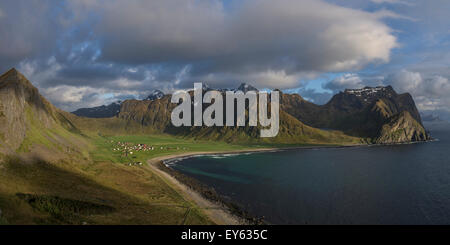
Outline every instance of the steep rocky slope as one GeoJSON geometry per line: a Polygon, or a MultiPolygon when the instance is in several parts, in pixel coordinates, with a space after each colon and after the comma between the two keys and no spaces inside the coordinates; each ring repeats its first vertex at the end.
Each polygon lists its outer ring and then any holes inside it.
{"type": "Polygon", "coordinates": [[[410,94],[397,94],[391,86],[374,88],[368,87],[361,89],[348,89],[336,95],[326,104],[322,106],[316,105],[306,101],[298,95],[283,95],[281,108],[305,123],[313,127],[334,129],[343,131],[350,135],[368,138],[375,143],[399,143],[407,141],[420,141],[428,139],[430,137],[425,133],[422,138],[414,134],[408,139],[389,140],[383,141],[382,130],[385,130],[395,118],[403,112],[408,112],[411,120],[413,120],[417,123],[403,124],[405,130],[421,131],[425,132],[420,115],[410,94]]]}
{"type": "MultiPolygon", "coordinates": [[[[157,131],[176,135],[198,139],[215,140],[220,140],[237,143],[240,142],[292,144],[299,143],[355,143],[359,142],[359,138],[344,135],[340,132],[332,131],[325,131],[313,128],[304,124],[294,117],[283,111],[280,111],[280,128],[279,133],[275,138],[265,139],[259,137],[261,127],[205,127],[174,127],[171,123],[171,112],[177,105],[170,102],[171,95],[166,95],[160,99],[149,101],[130,100],[123,103],[117,118],[126,122],[127,131],[140,129],[145,132],[149,132],[149,128],[157,131]]],[[[204,109],[209,105],[205,104],[204,109]]],[[[224,115],[224,121],[227,116],[224,115]]]]}
{"type": "Polygon", "coordinates": [[[53,158],[62,157],[65,152],[81,151],[80,146],[87,144],[83,140],[79,130],[56,108],[44,98],[40,95],[38,90],[20,73],[16,69],[12,69],[0,76],[0,153],[5,154],[13,154],[19,152],[30,152],[39,153],[39,157],[46,157],[53,158]],[[61,156],[53,153],[60,152],[61,156]],[[46,154],[52,152],[52,154],[46,154]]]}
{"type": "Polygon", "coordinates": [[[382,127],[381,131],[379,135],[376,139],[376,143],[383,144],[402,143],[414,141],[426,141],[429,137],[426,132],[422,125],[419,124],[416,119],[414,119],[408,111],[403,111],[389,118],[387,122],[382,127]]]}

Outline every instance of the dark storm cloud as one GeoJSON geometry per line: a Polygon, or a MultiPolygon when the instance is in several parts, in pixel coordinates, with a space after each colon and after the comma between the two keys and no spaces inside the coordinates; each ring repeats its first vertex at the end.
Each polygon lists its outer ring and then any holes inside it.
{"type": "Polygon", "coordinates": [[[19,0],[17,1],[0,1],[0,69],[5,70],[15,65],[22,60],[32,58],[41,55],[45,55],[52,50],[56,42],[58,30],[60,30],[60,26],[57,18],[52,18],[51,4],[59,4],[49,0],[19,0]]]}
{"type": "Polygon", "coordinates": [[[371,12],[344,7],[318,0],[289,1],[250,0],[235,2],[235,6],[226,8],[222,1],[212,0],[160,0],[146,1],[138,0],[120,1],[116,0],[42,1],[29,0],[9,1],[0,2],[0,67],[3,71],[15,65],[36,84],[54,102],[65,108],[77,107],[82,104],[96,105],[113,97],[127,96],[134,93],[141,96],[155,88],[167,90],[192,86],[192,82],[205,81],[216,87],[233,87],[242,82],[249,82],[258,87],[285,88],[299,86],[302,79],[309,79],[323,72],[355,71],[371,63],[384,63],[390,60],[391,52],[398,44],[391,28],[382,19],[386,17],[397,17],[390,11],[371,12]]]}
{"type": "MultiPolygon", "coordinates": [[[[95,9],[103,17],[96,27],[103,46],[101,60],[134,64],[168,62],[182,62],[193,65],[190,73],[195,79],[221,73],[246,79],[248,75],[273,71],[293,75],[303,72],[339,71],[359,68],[370,62],[384,62],[389,60],[390,50],[396,46],[395,37],[390,34],[391,30],[379,20],[382,16],[361,11],[344,8],[318,1],[307,0],[299,1],[262,1],[244,1],[241,7],[230,13],[224,12],[220,1],[153,1],[145,2],[132,0],[127,2],[115,1],[105,7],[90,2],[89,7],[95,9]]],[[[280,78],[278,87],[284,87],[280,78]]]]}

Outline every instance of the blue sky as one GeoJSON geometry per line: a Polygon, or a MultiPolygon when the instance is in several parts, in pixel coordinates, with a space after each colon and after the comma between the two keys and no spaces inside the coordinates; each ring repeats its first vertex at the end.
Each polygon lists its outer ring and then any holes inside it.
{"type": "Polygon", "coordinates": [[[399,93],[408,92],[412,94],[420,110],[427,113],[435,113],[450,119],[450,68],[450,1],[444,0],[281,0],[277,1],[265,0],[222,1],[218,0],[155,0],[151,1],[87,0],[83,1],[63,0],[5,0],[0,2],[0,70],[5,71],[12,67],[18,68],[57,106],[66,110],[99,105],[134,97],[142,98],[156,88],[167,92],[192,87],[193,82],[206,82],[213,87],[235,87],[244,81],[260,88],[279,88],[289,92],[295,92],[316,103],[323,104],[334,94],[344,89],[367,86],[392,85],[399,93]]]}

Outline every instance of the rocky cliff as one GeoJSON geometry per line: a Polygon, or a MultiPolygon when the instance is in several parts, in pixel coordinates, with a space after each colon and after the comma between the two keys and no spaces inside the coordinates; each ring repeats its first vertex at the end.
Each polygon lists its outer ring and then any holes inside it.
{"type": "Polygon", "coordinates": [[[337,94],[325,105],[319,106],[306,101],[298,95],[283,95],[282,103],[281,107],[287,112],[312,127],[341,130],[350,135],[367,138],[370,142],[377,143],[396,143],[425,140],[429,138],[422,124],[421,118],[411,95],[407,93],[403,94],[397,94],[391,86],[385,87],[368,87],[361,89],[348,89],[343,92],[337,94]],[[410,117],[406,118],[414,121],[408,124],[397,125],[408,131],[425,132],[423,137],[410,135],[410,139],[400,138],[396,141],[393,139],[386,139],[383,134],[392,123],[394,119],[398,119],[401,116],[405,117],[403,112],[408,112],[410,117]]]}
{"type": "Polygon", "coordinates": [[[375,141],[376,143],[381,144],[403,143],[412,142],[424,141],[429,139],[429,137],[423,126],[416,121],[411,115],[408,111],[403,111],[389,118],[387,122],[383,125],[379,134],[375,141]]]}
{"type": "Polygon", "coordinates": [[[79,131],[62,113],[43,97],[39,93],[38,89],[33,86],[24,76],[15,69],[12,69],[0,76],[0,153],[9,155],[19,152],[40,152],[42,157],[57,157],[57,154],[45,154],[48,150],[52,151],[56,149],[62,153],[70,149],[75,150],[84,143],[80,143],[79,131]]]}

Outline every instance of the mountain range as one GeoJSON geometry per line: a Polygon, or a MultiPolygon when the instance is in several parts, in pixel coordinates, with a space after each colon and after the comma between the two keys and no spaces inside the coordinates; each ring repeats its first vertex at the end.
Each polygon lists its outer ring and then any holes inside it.
{"type": "MultiPolygon", "coordinates": [[[[337,94],[326,105],[316,105],[304,99],[298,94],[281,94],[280,117],[280,129],[277,137],[267,139],[259,137],[259,127],[172,127],[169,115],[176,104],[170,103],[171,96],[158,91],[152,94],[146,100],[128,100],[101,107],[80,109],[72,113],[65,112],[55,107],[42,96],[26,77],[13,68],[0,77],[0,153],[5,154],[31,148],[51,149],[56,147],[60,151],[82,151],[82,145],[88,144],[83,137],[84,132],[133,134],[154,133],[164,133],[188,138],[234,142],[245,142],[259,144],[315,144],[398,143],[429,140],[429,136],[423,126],[420,115],[410,94],[397,94],[390,86],[358,89],[349,89],[337,94]]],[[[248,91],[257,89],[243,83],[239,88],[248,91]]]]}
{"type": "MultiPolygon", "coordinates": [[[[116,116],[120,111],[120,106],[123,101],[118,101],[112,103],[108,105],[103,105],[95,107],[87,108],[81,108],[74,111],[72,113],[78,116],[92,118],[107,118],[116,116]]],[[[259,91],[254,87],[245,83],[242,83],[240,86],[234,89],[230,89],[222,88],[217,90],[222,92],[231,91],[242,91],[245,93],[249,91],[259,91]]],[[[160,90],[157,89],[150,92],[149,95],[143,100],[149,100],[151,101],[160,99],[166,95],[160,90]]],[[[207,85],[207,84],[203,84],[203,90],[207,91],[214,90],[207,85]]]]}
{"type": "MultiPolygon", "coordinates": [[[[296,132],[289,129],[296,125],[302,128],[331,129],[341,131],[349,136],[358,137],[372,143],[395,143],[428,140],[429,136],[423,127],[421,117],[410,94],[397,94],[391,86],[385,87],[366,87],[362,89],[348,89],[337,94],[325,105],[316,105],[304,99],[298,94],[281,94],[281,123],[288,128],[283,128],[282,133],[289,135],[289,143],[295,138],[296,132]],[[290,125],[285,125],[287,121],[290,125]]],[[[74,112],[76,115],[88,117],[99,117],[98,115],[105,115],[114,116],[146,126],[152,125],[162,131],[198,137],[215,138],[233,141],[233,133],[228,132],[235,130],[236,132],[245,131],[244,135],[256,138],[256,131],[249,128],[235,129],[224,128],[220,129],[214,128],[209,129],[205,128],[175,129],[170,127],[170,110],[174,108],[170,103],[170,96],[161,95],[150,102],[135,100],[125,101],[119,109],[112,114],[100,112],[92,116],[88,113],[81,115],[80,110],[90,110],[85,108],[74,112]]],[[[252,86],[244,83],[235,89],[222,89],[218,91],[259,91],[252,86]]],[[[113,105],[91,108],[91,111],[102,109],[106,112],[113,105]]],[[[209,86],[204,86],[204,91],[210,90],[209,86]]]]}
{"type": "Polygon", "coordinates": [[[385,87],[366,87],[362,89],[348,89],[333,96],[329,102],[324,105],[316,105],[303,99],[298,95],[287,95],[283,96],[281,108],[301,121],[313,127],[340,130],[349,135],[365,138],[369,138],[372,143],[395,143],[415,141],[423,141],[429,139],[429,136],[423,127],[421,117],[417,109],[414,101],[412,97],[409,93],[397,94],[391,86],[385,87]]]}
{"type": "Polygon", "coordinates": [[[95,118],[106,118],[115,116],[119,113],[122,101],[118,101],[112,103],[108,105],[104,105],[96,107],[88,108],[81,108],[77,110],[72,112],[74,114],[78,116],[84,117],[95,118]]]}

